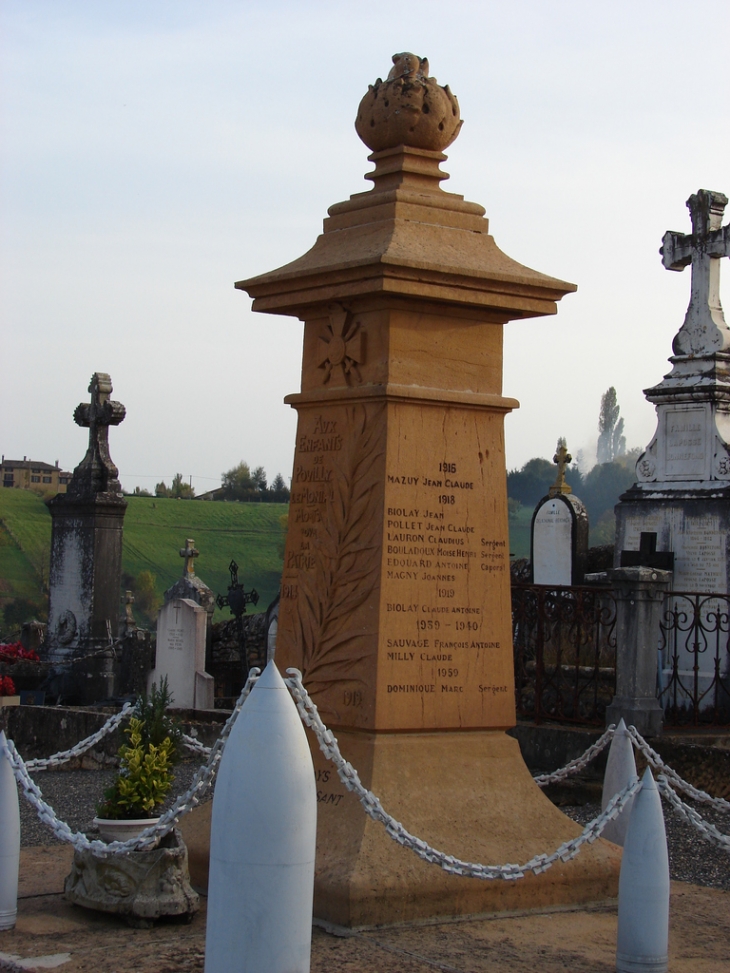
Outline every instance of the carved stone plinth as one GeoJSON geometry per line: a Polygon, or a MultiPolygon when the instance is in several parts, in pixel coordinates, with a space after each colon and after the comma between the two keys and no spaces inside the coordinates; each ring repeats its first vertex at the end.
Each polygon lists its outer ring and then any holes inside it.
{"type": "Polygon", "coordinates": [[[122,855],[100,856],[90,851],[75,852],[72,870],[65,883],[65,898],[74,904],[99,911],[113,913],[128,917],[131,922],[155,920],[163,916],[191,916],[199,909],[199,897],[190,885],[187,849],[178,830],[173,828],[162,840],[159,846],[151,851],[130,852],[122,855]]]}

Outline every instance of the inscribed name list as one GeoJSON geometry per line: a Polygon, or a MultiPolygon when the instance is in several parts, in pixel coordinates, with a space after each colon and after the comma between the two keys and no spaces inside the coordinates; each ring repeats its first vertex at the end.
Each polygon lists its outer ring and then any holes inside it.
{"type": "Polygon", "coordinates": [[[306,683],[315,694],[318,706],[339,724],[384,729],[508,726],[514,721],[514,702],[509,604],[509,552],[502,461],[502,414],[481,410],[391,402],[387,404],[328,407],[327,414],[301,409],[282,593],[282,612],[293,611],[295,634],[277,648],[277,656],[303,668],[306,683]]]}

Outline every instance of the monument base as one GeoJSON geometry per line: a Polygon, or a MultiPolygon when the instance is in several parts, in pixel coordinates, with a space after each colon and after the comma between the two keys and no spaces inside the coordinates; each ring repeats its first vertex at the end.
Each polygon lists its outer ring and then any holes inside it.
{"type": "Polygon", "coordinates": [[[634,726],[642,736],[647,737],[657,736],[661,733],[664,715],[661,705],[656,698],[643,698],[614,696],[612,703],[606,708],[606,725],[617,724],[622,718],[627,726],[634,726]]]}
{"type": "MultiPolygon", "coordinates": [[[[582,830],[552,805],[535,784],[520,754],[518,742],[501,731],[456,731],[375,734],[341,730],[336,733],[344,757],[356,768],[363,783],[381,799],[384,808],[410,832],[439,850],[465,860],[487,864],[524,863],[538,853],[550,853],[582,830]]],[[[583,846],[576,860],[558,863],[544,873],[512,881],[471,879],[450,875],[397,844],[384,829],[365,814],[358,799],[343,787],[331,762],[325,759],[312,739],[318,799],[318,833],[314,917],[342,926],[357,927],[391,924],[425,918],[543,908],[601,901],[617,896],[621,850],[605,840],[583,846]]],[[[210,803],[180,821],[189,853],[192,882],[198,886],[206,884],[210,818],[210,803]]]]}

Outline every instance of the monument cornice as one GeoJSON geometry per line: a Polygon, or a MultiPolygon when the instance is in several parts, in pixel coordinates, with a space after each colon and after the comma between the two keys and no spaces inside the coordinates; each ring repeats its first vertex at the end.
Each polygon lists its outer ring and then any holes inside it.
{"type": "Polygon", "coordinates": [[[360,387],[342,387],[330,389],[319,389],[287,395],[284,402],[293,406],[317,405],[327,403],[355,403],[380,399],[388,401],[407,401],[414,404],[439,406],[445,404],[450,404],[507,413],[520,407],[518,400],[492,393],[477,393],[463,390],[457,391],[389,383],[385,385],[376,385],[360,387]]]}
{"type": "Polygon", "coordinates": [[[535,271],[508,257],[494,242],[482,205],[466,202],[462,196],[442,191],[438,183],[449,176],[437,167],[444,154],[400,146],[370,156],[377,168],[368,177],[376,184],[370,192],[356,194],[347,201],[333,205],[313,248],[299,258],[271,272],[235,283],[237,289],[245,290],[254,299],[253,310],[306,316],[312,305],[380,293],[498,311],[503,322],[511,319],[556,314],[556,302],[577,286],[535,271]]]}

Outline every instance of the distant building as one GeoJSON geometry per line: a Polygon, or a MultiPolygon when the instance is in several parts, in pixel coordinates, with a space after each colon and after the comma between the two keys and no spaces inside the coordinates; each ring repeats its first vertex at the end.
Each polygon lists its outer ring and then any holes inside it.
{"type": "Polygon", "coordinates": [[[58,461],[53,465],[38,461],[33,461],[24,456],[22,460],[5,459],[4,454],[0,461],[0,479],[3,488],[14,488],[40,491],[51,494],[65,493],[73,473],[62,471],[59,467],[58,461]]]}

